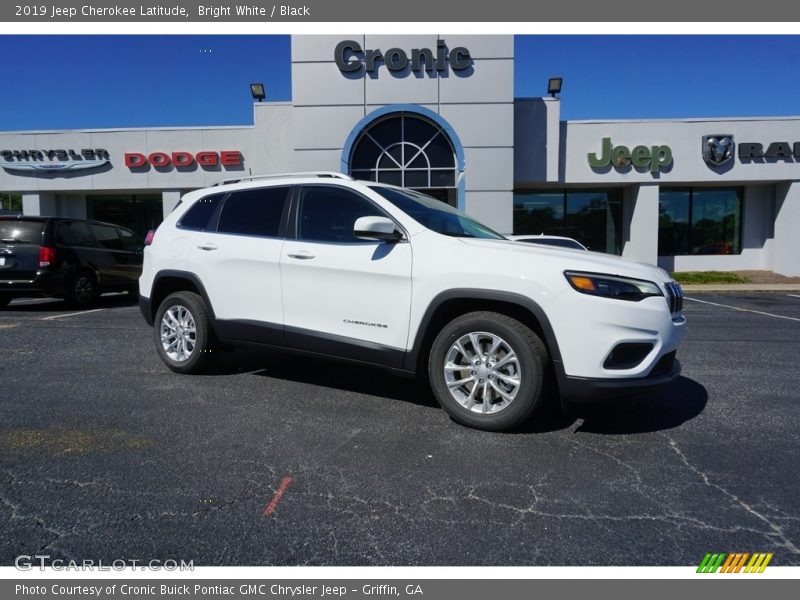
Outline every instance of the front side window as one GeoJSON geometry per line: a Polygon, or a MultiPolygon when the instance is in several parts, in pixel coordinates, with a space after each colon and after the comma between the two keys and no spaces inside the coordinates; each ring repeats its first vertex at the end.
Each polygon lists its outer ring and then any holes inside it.
{"type": "Polygon", "coordinates": [[[144,246],[142,241],[138,239],[134,233],[126,229],[118,228],[120,239],[121,249],[128,252],[141,252],[144,246]]]}
{"type": "Polygon", "coordinates": [[[286,187],[272,187],[237,191],[231,193],[225,202],[218,223],[217,232],[266,237],[278,237],[285,204],[290,188],[286,187]]]}
{"type": "Polygon", "coordinates": [[[455,237],[461,237],[491,239],[505,239],[503,236],[458,210],[438,200],[415,191],[376,186],[372,186],[371,189],[379,194],[423,226],[440,234],[455,237]]]}
{"type": "Polygon", "coordinates": [[[111,250],[120,250],[122,249],[120,240],[116,228],[110,226],[94,224],[91,224],[91,229],[97,243],[101,248],[111,250]]]}
{"type": "Polygon", "coordinates": [[[364,243],[356,237],[353,232],[355,222],[358,218],[366,216],[385,216],[378,208],[366,199],[346,189],[333,186],[307,186],[302,188],[301,193],[298,220],[298,239],[310,241],[337,243],[364,243]]]}
{"type": "Polygon", "coordinates": [[[662,189],[659,198],[659,235],[658,246],[659,256],[741,254],[741,226],[742,204],[740,188],[707,189],[703,188],[690,188],[688,189],[662,189]]]}

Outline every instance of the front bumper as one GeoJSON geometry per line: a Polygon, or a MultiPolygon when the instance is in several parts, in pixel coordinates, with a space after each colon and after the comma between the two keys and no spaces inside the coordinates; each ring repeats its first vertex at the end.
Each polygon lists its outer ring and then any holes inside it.
{"type": "Polygon", "coordinates": [[[605,378],[597,378],[575,377],[563,375],[559,378],[559,390],[561,397],[571,402],[580,403],[594,402],[617,397],[625,397],[640,394],[670,383],[676,379],[681,373],[681,365],[673,353],[662,358],[661,363],[667,358],[671,359],[661,368],[655,368],[648,377],[620,378],[611,379],[605,378]]]}
{"type": "Polygon", "coordinates": [[[680,374],[680,365],[675,357],[686,331],[686,321],[679,307],[672,307],[663,296],[647,298],[637,302],[588,296],[570,289],[562,293],[548,306],[550,319],[560,351],[554,360],[561,396],[569,401],[582,402],[618,396],[632,395],[672,381],[680,374]],[[673,308],[679,308],[675,313],[669,311],[673,308]]]}

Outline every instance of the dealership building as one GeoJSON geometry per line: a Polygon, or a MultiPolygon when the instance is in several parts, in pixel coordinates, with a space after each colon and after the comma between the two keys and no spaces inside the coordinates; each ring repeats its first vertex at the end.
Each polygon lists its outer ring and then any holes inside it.
{"type": "Polygon", "coordinates": [[[565,235],[579,239],[591,249],[656,264],[672,271],[764,269],[787,275],[800,275],[800,117],[656,120],[561,120],[559,98],[514,98],[514,38],[509,35],[364,35],[291,36],[292,102],[254,102],[252,126],[128,128],[92,130],[0,132],[0,196],[6,209],[20,204],[24,214],[95,218],[131,227],[141,233],[158,224],[184,193],[223,180],[258,174],[304,171],[342,171],[360,179],[376,180],[421,190],[464,210],[501,233],[565,235]]]}

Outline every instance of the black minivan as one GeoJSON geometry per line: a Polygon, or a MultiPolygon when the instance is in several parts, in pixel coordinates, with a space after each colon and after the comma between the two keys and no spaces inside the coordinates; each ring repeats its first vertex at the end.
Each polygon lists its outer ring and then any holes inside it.
{"type": "Polygon", "coordinates": [[[77,307],[86,307],[92,304],[100,293],[128,291],[136,294],[142,267],[144,242],[132,231],[116,225],[95,221],[56,217],[19,216],[0,216],[0,308],[4,308],[13,298],[48,296],[65,298],[77,307]]]}

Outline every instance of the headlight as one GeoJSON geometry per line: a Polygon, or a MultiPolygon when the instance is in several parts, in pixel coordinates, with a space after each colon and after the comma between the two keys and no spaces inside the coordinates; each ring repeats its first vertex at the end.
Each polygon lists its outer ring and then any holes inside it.
{"type": "Polygon", "coordinates": [[[568,271],[564,273],[570,284],[576,291],[591,295],[630,301],[639,301],[650,296],[663,296],[659,287],[654,283],[649,281],[611,275],[568,271]]]}

